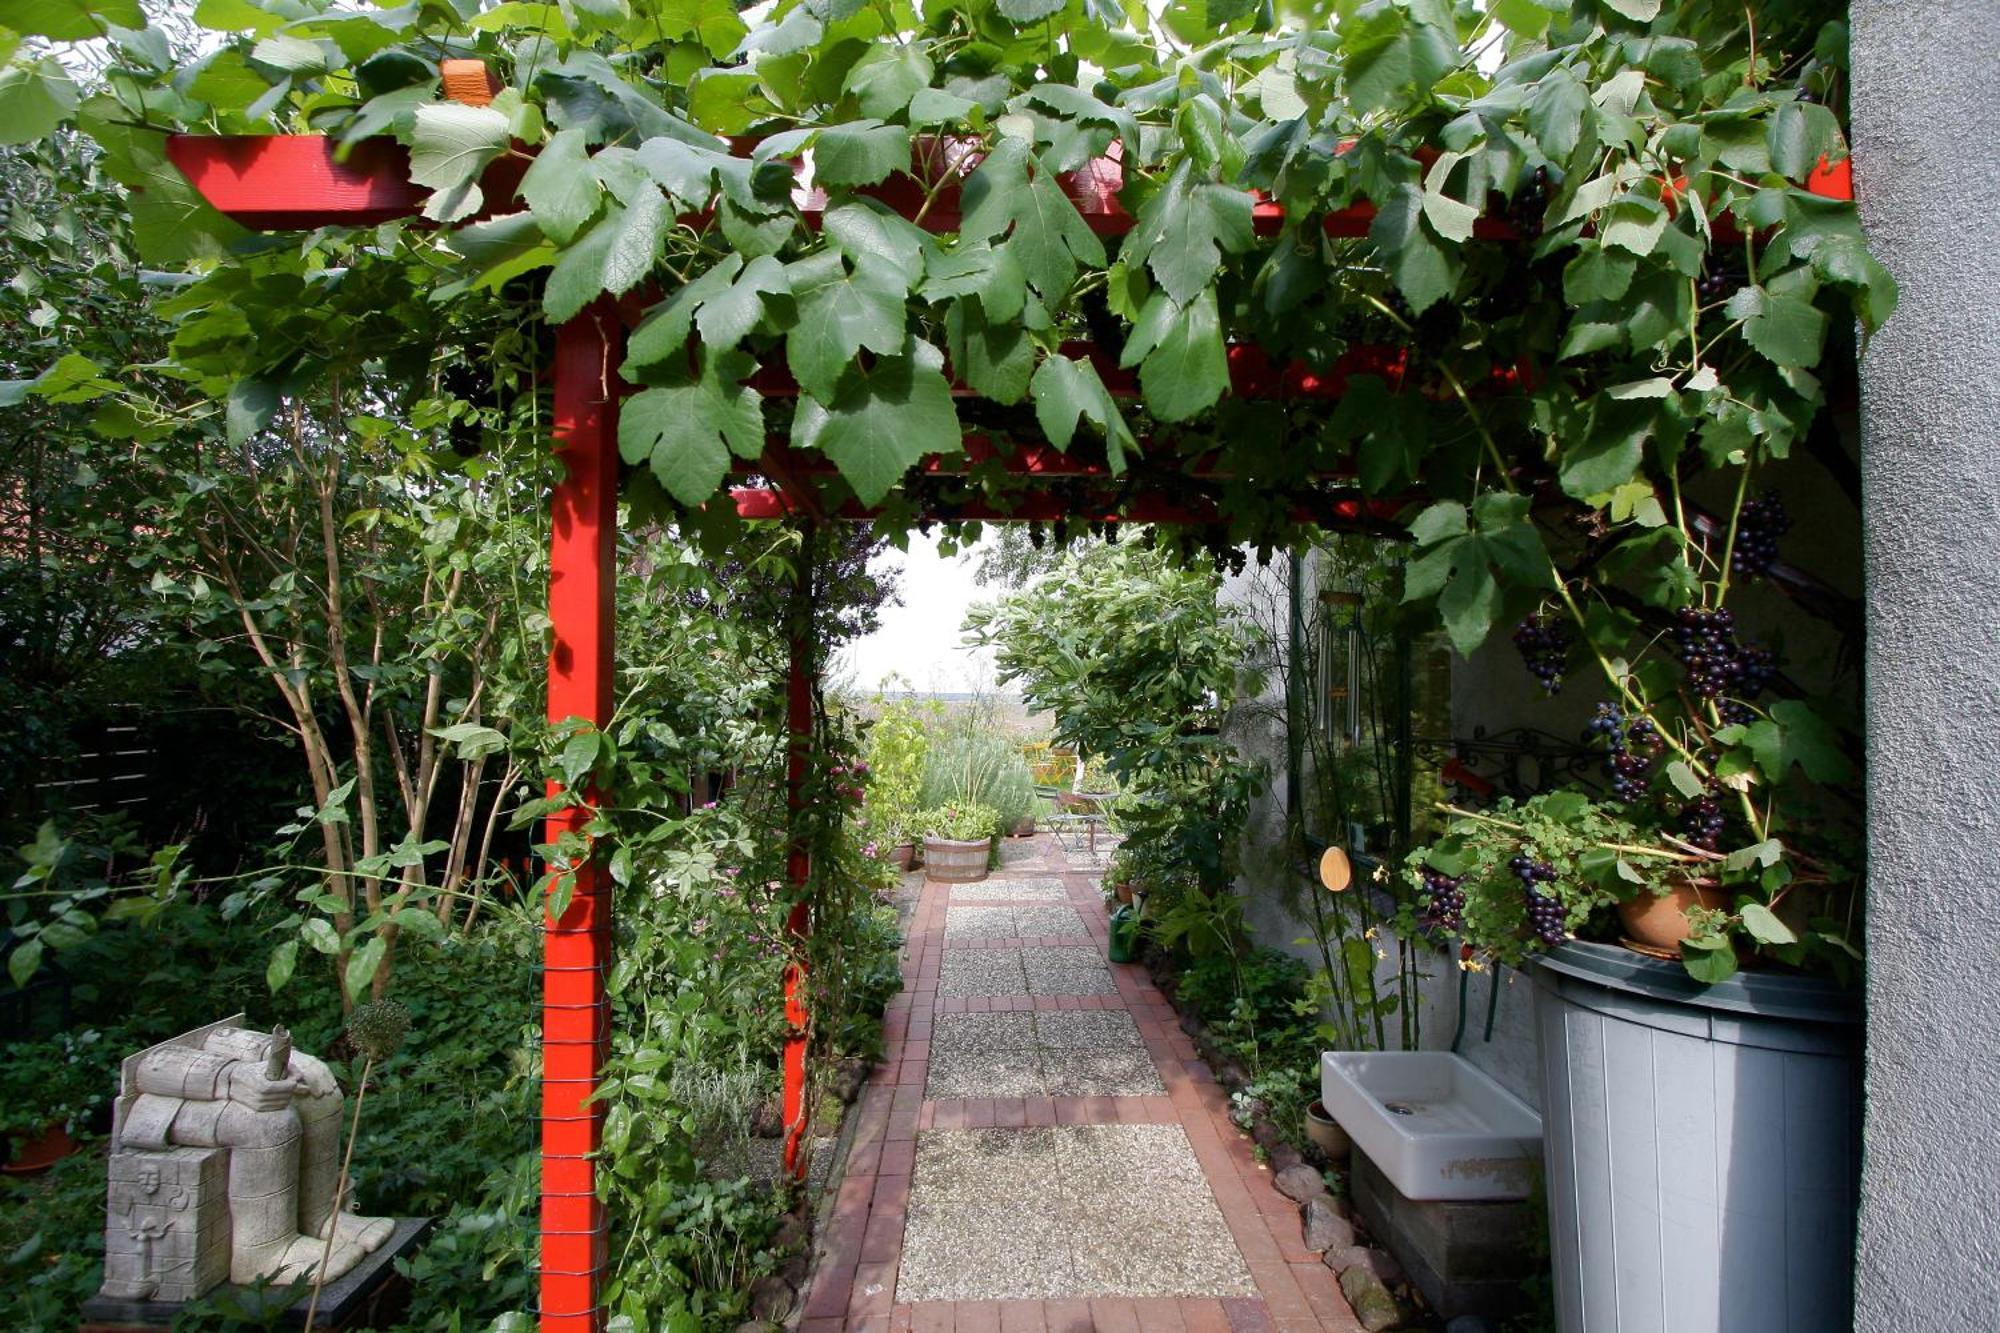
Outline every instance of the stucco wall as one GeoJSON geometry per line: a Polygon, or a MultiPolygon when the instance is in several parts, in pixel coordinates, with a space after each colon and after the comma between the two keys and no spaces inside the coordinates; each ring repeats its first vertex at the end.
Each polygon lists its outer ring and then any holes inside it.
{"type": "Polygon", "coordinates": [[[2000,83],[2000,7],[1991,0],[1856,0],[1852,7],[1854,148],[1861,209],[1874,248],[1901,284],[1901,307],[1863,359],[1863,441],[1869,629],[1870,889],[1866,1151],[1858,1258],[1857,1327],[1867,1333],[2000,1327],[2000,995],[2000,584],[2000,150],[1995,149],[2000,83]]]}

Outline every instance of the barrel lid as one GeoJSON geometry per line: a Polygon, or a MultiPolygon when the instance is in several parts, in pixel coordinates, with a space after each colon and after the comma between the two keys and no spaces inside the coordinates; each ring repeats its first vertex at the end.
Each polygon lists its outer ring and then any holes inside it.
{"type": "Polygon", "coordinates": [[[1568,940],[1533,960],[1536,968],[1604,988],[1700,1008],[1775,1019],[1853,1025],[1861,1020],[1861,996],[1858,988],[1842,986],[1827,978],[1771,971],[1744,970],[1721,982],[1706,984],[1696,981],[1678,964],[1652,959],[1620,946],[1568,940]]]}

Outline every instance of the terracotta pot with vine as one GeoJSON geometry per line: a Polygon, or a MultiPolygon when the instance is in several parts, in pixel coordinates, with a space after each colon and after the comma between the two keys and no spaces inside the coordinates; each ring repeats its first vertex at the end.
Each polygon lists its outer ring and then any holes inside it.
{"type": "Polygon", "coordinates": [[[1693,932],[1686,913],[1695,906],[1725,912],[1729,907],[1729,896],[1712,879],[1680,880],[1672,889],[1653,895],[1642,894],[1616,904],[1624,935],[1623,943],[1637,952],[1670,961],[1680,961],[1680,946],[1693,932]]]}

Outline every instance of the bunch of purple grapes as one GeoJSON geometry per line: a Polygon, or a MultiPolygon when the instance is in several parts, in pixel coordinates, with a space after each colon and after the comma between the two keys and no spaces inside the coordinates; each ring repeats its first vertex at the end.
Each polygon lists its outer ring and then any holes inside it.
{"type": "Polygon", "coordinates": [[[1523,620],[1513,633],[1512,640],[1528,670],[1535,676],[1550,695],[1559,693],[1573,641],[1569,627],[1563,621],[1537,613],[1523,620]]]}
{"type": "Polygon", "coordinates": [[[1523,239],[1534,240],[1542,235],[1551,189],[1550,175],[1547,165],[1538,166],[1525,179],[1507,204],[1506,218],[1523,239]]]}
{"type": "Polygon", "coordinates": [[[1718,851],[1725,823],[1722,807],[1713,796],[1703,795],[1685,803],[1677,815],[1681,838],[1690,844],[1710,851],[1718,851]]]}
{"type": "Polygon", "coordinates": [[[1716,699],[1736,681],[1739,649],[1734,638],[1734,613],[1725,607],[1707,608],[1691,606],[1679,610],[1674,635],[1678,655],[1695,693],[1703,699],[1716,699]]]}
{"type": "Polygon", "coordinates": [[[1465,901],[1465,894],[1462,888],[1462,876],[1448,876],[1427,866],[1422,869],[1422,877],[1428,900],[1425,918],[1427,923],[1451,931],[1456,931],[1462,927],[1462,913],[1465,901]]]}
{"type": "Polygon", "coordinates": [[[1790,520],[1776,490],[1766,490],[1761,497],[1745,502],[1740,511],[1735,539],[1732,547],[1731,568],[1733,573],[1747,579],[1767,573],[1778,559],[1778,541],[1790,530],[1790,520]]]}
{"type": "Polygon", "coordinates": [[[1607,766],[1615,799],[1628,803],[1641,799],[1645,792],[1653,761],[1662,746],[1658,731],[1650,718],[1640,717],[1627,723],[1621,711],[1614,705],[1607,703],[1599,705],[1587,728],[1587,736],[1603,739],[1608,749],[1607,766]]]}
{"type": "Polygon", "coordinates": [[[1566,936],[1565,911],[1560,903],[1536,886],[1553,883],[1557,877],[1556,869],[1549,863],[1536,861],[1526,856],[1516,856],[1509,861],[1509,869],[1522,883],[1525,906],[1530,925],[1543,943],[1550,945],[1559,944],[1566,936]]]}

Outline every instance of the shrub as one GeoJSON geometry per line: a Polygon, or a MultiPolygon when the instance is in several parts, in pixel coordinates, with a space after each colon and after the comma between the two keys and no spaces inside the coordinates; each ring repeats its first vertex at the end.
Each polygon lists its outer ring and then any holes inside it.
{"type": "Polygon", "coordinates": [[[1035,795],[1032,776],[1018,749],[998,735],[954,732],[933,739],[926,756],[920,800],[925,807],[974,804],[990,808],[994,821],[991,832],[1002,837],[1017,823],[1035,812],[1035,795]]]}
{"type": "Polygon", "coordinates": [[[959,841],[971,841],[990,836],[995,831],[997,815],[991,807],[977,804],[946,804],[919,812],[916,818],[916,827],[926,836],[959,841]]]}

